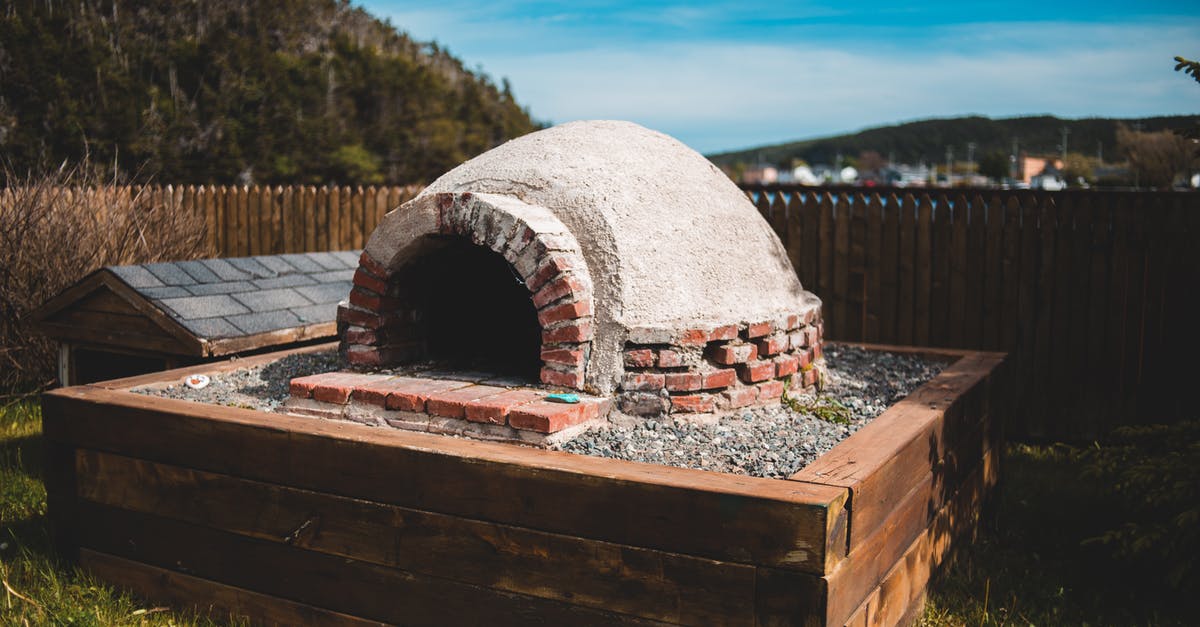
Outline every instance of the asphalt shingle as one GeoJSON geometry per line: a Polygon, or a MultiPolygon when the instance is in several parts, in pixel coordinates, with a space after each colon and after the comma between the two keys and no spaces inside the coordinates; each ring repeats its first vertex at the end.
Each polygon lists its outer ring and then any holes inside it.
{"type": "Polygon", "coordinates": [[[268,268],[253,258],[245,257],[247,258],[234,258],[228,259],[229,263],[238,269],[243,271],[255,278],[271,278],[277,276],[278,273],[268,268]]]}
{"type": "Polygon", "coordinates": [[[178,286],[195,284],[197,282],[186,271],[172,263],[155,263],[151,264],[146,264],[142,266],[153,274],[166,285],[178,286]]]}
{"type": "Polygon", "coordinates": [[[210,339],[241,336],[242,332],[223,318],[219,317],[209,318],[190,320],[181,320],[180,323],[199,338],[210,339]]]}
{"type": "Polygon", "coordinates": [[[179,286],[167,286],[165,287],[141,288],[137,291],[144,296],[151,299],[158,299],[193,296],[191,292],[184,288],[179,286]]]}
{"type": "Polygon", "coordinates": [[[150,272],[140,265],[129,265],[127,266],[109,266],[107,269],[117,276],[123,281],[131,287],[136,288],[162,287],[164,284],[150,272]]]}
{"type": "Polygon", "coordinates": [[[325,270],[325,268],[311,259],[305,254],[294,254],[288,254],[278,255],[277,257],[285,261],[294,267],[297,271],[305,273],[319,272],[325,270]]]}
{"type": "Polygon", "coordinates": [[[352,281],[355,273],[357,269],[344,269],[340,270],[309,274],[313,279],[321,283],[327,283],[341,281],[352,281]]]}
{"type": "Polygon", "coordinates": [[[283,288],[271,290],[259,290],[231,295],[234,299],[246,306],[251,312],[260,312],[286,309],[305,306],[314,303],[291,288],[283,288]]]}
{"type": "Polygon", "coordinates": [[[285,287],[292,287],[306,285],[313,285],[317,283],[309,274],[293,273],[267,279],[260,279],[253,281],[253,284],[260,289],[271,289],[285,287]]]}
{"type": "Polygon", "coordinates": [[[251,291],[257,288],[253,283],[246,281],[230,281],[218,283],[193,285],[186,288],[192,294],[200,296],[205,295],[234,293],[251,291]]]}
{"type": "Polygon", "coordinates": [[[200,261],[183,261],[181,262],[176,262],[177,266],[189,274],[197,283],[216,283],[223,280],[210,270],[200,261]]]}
{"type": "Polygon", "coordinates": [[[336,320],[338,302],[331,302],[297,308],[291,310],[299,319],[302,324],[317,324],[325,322],[331,322],[336,320]]]}
{"type": "Polygon", "coordinates": [[[227,316],[226,319],[246,334],[253,334],[300,326],[300,320],[295,314],[288,310],[277,310],[273,311],[227,316]]]}
{"type": "Polygon", "coordinates": [[[233,266],[226,259],[209,259],[201,261],[201,263],[223,281],[239,281],[252,279],[253,277],[247,273],[240,270],[233,266]]]}
{"type": "Polygon", "coordinates": [[[352,284],[348,282],[323,283],[319,285],[298,287],[293,289],[308,298],[314,303],[335,303],[348,297],[352,284]]]}
{"type": "Polygon", "coordinates": [[[272,271],[281,275],[294,273],[298,270],[278,255],[265,255],[256,257],[255,258],[258,262],[272,271]]]}
{"type": "Polygon", "coordinates": [[[326,270],[341,270],[346,268],[345,264],[331,253],[325,252],[319,253],[306,253],[307,257],[326,270]]]}
{"type": "Polygon", "coordinates": [[[343,263],[346,268],[357,268],[359,264],[359,258],[361,253],[357,251],[338,251],[330,253],[343,263]]]}
{"type": "Polygon", "coordinates": [[[212,295],[210,296],[194,296],[179,298],[162,299],[160,302],[176,313],[181,319],[196,319],[249,313],[249,309],[229,296],[225,295],[212,295]]]}

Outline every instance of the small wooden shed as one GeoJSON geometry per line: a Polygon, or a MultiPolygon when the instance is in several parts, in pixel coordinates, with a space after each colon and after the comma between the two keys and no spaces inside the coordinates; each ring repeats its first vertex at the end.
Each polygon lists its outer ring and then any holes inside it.
{"type": "Polygon", "coordinates": [[[59,380],[62,385],[75,385],[205,362],[228,356],[273,350],[336,337],[337,304],[348,297],[361,251],[340,251],[103,267],[57,295],[33,313],[34,328],[60,342],[59,380]]]}

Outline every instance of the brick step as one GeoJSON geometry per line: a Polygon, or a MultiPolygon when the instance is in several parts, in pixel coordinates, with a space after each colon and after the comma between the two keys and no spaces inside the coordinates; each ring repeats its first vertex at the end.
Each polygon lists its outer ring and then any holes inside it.
{"type": "Polygon", "coordinates": [[[291,379],[291,398],[284,404],[283,411],[423,431],[544,446],[563,441],[606,419],[611,406],[609,399],[579,394],[580,403],[570,404],[546,401],[549,390],[543,388],[505,386],[478,381],[420,376],[401,376],[344,372],[330,372],[291,379]]]}

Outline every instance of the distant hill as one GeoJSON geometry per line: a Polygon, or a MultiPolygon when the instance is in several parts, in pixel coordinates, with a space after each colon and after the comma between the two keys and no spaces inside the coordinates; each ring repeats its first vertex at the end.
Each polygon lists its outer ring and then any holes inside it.
{"type": "Polygon", "coordinates": [[[885,159],[891,156],[899,163],[944,162],[947,146],[952,146],[956,160],[965,162],[968,142],[974,142],[976,161],[991,153],[1010,154],[1014,138],[1018,140],[1020,150],[1032,154],[1058,154],[1062,128],[1068,128],[1068,151],[1094,156],[1100,146],[1106,159],[1117,160],[1116,129],[1121,122],[1131,127],[1139,122],[1143,131],[1174,130],[1194,125],[1198,116],[1171,116],[1126,120],[1106,118],[1064,119],[1051,116],[1037,116],[994,119],[978,116],[956,118],[932,119],[868,129],[855,133],[746,149],[709,155],[709,159],[719,166],[765,163],[787,166],[795,159],[802,159],[811,164],[833,164],[838,154],[854,158],[864,151],[876,151],[885,159]]]}
{"type": "Polygon", "coordinates": [[[46,168],[90,154],[92,162],[116,167],[125,175],[183,183],[229,183],[252,180],[261,183],[404,183],[428,181],[465,159],[538,126],[514,100],[506,80],[500,86],[433,44],[424,44],[342,0],[171,0],[153,1],[81,0],[14,0],[0,12],[0,158],[18,172],[46,168]]]}

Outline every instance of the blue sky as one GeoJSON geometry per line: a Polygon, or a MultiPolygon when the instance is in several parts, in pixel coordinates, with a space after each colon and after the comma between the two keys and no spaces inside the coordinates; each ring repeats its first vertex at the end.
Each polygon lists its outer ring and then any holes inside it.
{"type": "Polygon", "coordinates": [[[357,3],[421,41],[436,41],[472,67],[511,81],[516,98],[539,120],[556,123],[579,119],[628,119],[672,135],[704,153],[833,134],[914,119],[975,114],[999,117],[1029,114],[1133,117],[1200,112],[1200,85],[1173,70],[1173,56],[1200,57],[1200,22],[1193,3],[1130,0],[1126,2],[937,2],[916,6],[878,2],[819,3],[746,0],[738,2],[553,2],[510,0],[424,3],[372,0],[357,3]]]}

